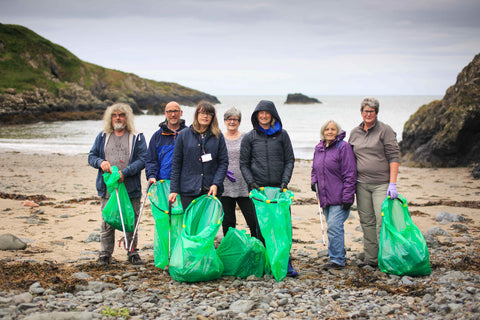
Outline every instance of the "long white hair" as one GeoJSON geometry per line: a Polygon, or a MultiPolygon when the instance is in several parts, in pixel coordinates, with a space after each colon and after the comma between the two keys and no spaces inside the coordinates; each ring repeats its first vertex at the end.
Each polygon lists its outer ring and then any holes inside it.
{"type": "Polygon", "coordinates": [[[125,114],[125,119],[126,127],[125,129],[131,134],[133,134],[135,130],[134,123],[134,117],[133,112],[131,108],[128,104],[122,103],[115,103],[107,108],[104,113],[103,120],[104,132],[109,133],[113,133],[114,129],[112,125],[112,113],[117,111],[125,114]]]}

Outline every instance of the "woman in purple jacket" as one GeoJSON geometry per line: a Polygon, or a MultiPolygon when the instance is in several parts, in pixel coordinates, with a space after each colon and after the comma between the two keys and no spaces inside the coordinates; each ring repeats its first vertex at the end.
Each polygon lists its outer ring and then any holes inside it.
{"type": "Polygon", "coordinates": [[[354,201],[355,186],[357,173],[355,157],[351,145],[347,142],[343,140],[346,135],[339,125],[334,120],[328,120],[320,129],[321,140],[315,148],[312,167],[311,178],[311,183],[312,191],[318,191],[318,198],[327,222],[328,248],[330,260],[327,264],[323,265],[322,269],[339,269],[345,267],[346,256],[344,230],[344,223],[348,217],[350,212],[350,208],[354,201]]]}

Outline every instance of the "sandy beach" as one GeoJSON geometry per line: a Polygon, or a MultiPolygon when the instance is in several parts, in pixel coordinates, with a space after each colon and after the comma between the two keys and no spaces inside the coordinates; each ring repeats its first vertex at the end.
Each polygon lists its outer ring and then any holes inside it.
{"type": "MultiPolygon", "coordinates": [[[[99,242],[85,242],[89,235],[100,230],[101,214],[95,188],[96,170],[87,164],[87,155],[69,156],[58,154],[29,154],[13,152],[3,152],[0,156],[0,209],[1,219],[0,234],[10,233],[26,241],[28,245],[25,250],[13,251],[0,251],[0,259],[47,261],[62,263],[80,261],[96,261],[98,253],[99,242]],[[32,202],[40,206],[31,206],[32,202]]],[[[480,225],[480,210],[478,203],[480,192],[480,180],[475,180],[470,176],[471,168],[447,168],[437,169],[400,167],[397,190],[407,198],[412,218],[421,231],[425,232],[432,227],[439,226],[448,231],[450,227],[434,220],[438,212],[447,212],[461,215],[468,219],[467,225],[477,238],[480,225]]],[[[301,250],[302,254],[310,254],[313,258],[323,246],[320,221],[314,195],[310,188],[310,161],[301,160],[296,162],[293,177],[289,187],[295,193],[295,201],[292,210],[293,240],[293,253],[301,250]]],[[[152,249],[154,230],[154,222],[148,201],[141,221],[139,235],[139,246],[142,258],[148,261],[153,259],[152,249]]],[[[346,234],[346,245],[350,252],[362,252],[362,244],[358,241],[362,236],[357,211],[353,209],[351,217],[345,224],[346,234]]],[[[114,253],[114,258],[122,261],[126,259],[125,249],[117,247],[114,253]]],[[[247,229],[240,211],[236,211],[240,229],[247,229]]],[[[458,241],[461,246],[462,239],[453,237],[452,241],[458,241]]],[[[121,237],[121,233],[117,232],[117,240],[121,237]]]]}

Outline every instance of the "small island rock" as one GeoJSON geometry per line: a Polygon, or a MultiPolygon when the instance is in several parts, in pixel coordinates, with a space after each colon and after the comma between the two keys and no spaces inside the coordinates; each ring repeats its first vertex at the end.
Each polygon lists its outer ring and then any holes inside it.
{"type": "Polygon", "coordinates": [[[305,104],[322,103],[322,102],[315,98],[312,98],[307,96],[300,93],[296,93],[292,94],[288,94],[287,99],[285,102],[285,104],[305,104]]]}

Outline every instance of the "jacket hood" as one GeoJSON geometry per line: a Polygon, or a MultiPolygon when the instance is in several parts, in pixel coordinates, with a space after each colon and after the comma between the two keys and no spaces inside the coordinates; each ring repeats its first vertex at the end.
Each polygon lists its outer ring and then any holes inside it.
{"type": "Polygon", "coordinates": [[[282,128],[283,126],[280,117],[274,104],[272,101],[265,100],[261,100],[257,105],[251,117],[251,121],[254,129],[257,129],[259,125],[258,120],[258,112],[262,111],[266,111],[270,113],[275,121],[279,123],[282,128]]]}
{"type": "MultiPolygon", "coordinates": [[[[344,140],[346,136],[346,133],[343,129],[340,133],[330,145],[331,146],[337,144],[339,141],[343,141],[344,140]]],[[[321,141],[316,145],[315,149],[317,150],[321,150],[325,148],[327,148],[326,147],[323,140],[319,140],[321,141]]]]}

